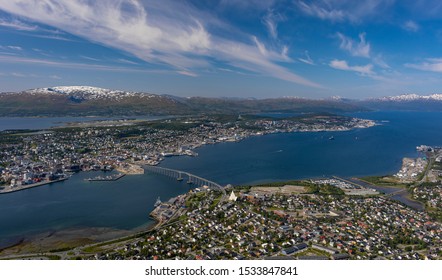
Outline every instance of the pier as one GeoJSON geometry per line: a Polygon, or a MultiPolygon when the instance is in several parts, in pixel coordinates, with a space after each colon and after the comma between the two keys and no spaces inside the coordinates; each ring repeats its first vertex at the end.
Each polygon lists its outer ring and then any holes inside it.
{"type": "Polygon", "coordinates": [[[146,170],[154,173],[159,174],[173,178],[179,181],[186,181],[188,184],[192,184],[198,187],[207,186],[210,188],[215,188],[221,191],[225,194],[225,188],[219,184],[201,177],[195,175],[188,172],[172,169],[155,166],[145,166],[146,170]]]}

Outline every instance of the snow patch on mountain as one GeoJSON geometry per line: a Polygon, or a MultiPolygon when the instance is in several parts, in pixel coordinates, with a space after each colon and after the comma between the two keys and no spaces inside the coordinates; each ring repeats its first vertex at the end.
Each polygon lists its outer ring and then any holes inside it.
{"type": "Polygon", "coordinates": [[[408,101],[442,101],[442,94],[421,95],[414,94],[402,94],[404,95],[392,96],[385,97],[374,99],[371,100],[384,101],[397,101],[401,102],[408,101]]]}
{"type": "Polygon", "coordinates": [[[120,100],[129,97],[151,98],[158,97],[158,95],[140,92],[125,91],[106,89],[96,87],[84,86],[56,86],[58,87],[41,88],[28,90],[22,93],[34,95],[39,94],[53,94],[57,95],[59,94],[68,96],[75,100],[97,100],[101,99],[120,100]]]}

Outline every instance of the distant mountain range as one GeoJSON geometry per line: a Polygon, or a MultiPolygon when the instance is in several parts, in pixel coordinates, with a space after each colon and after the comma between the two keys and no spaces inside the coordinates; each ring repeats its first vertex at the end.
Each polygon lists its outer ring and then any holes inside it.
{"type": "Polygon", "coordinates": [[[185,98],[168,95],[160,95],[142,92],[123,91],[84,86],[62,86],[56,87],[33,89],[20,92],[10,92],[0,93],[0,116],[39,116],[114,115],[128,116],[135,115],[177,115],[200,114],[233,114],[276,112],[287,112],[300,113],[321,112],[338,113],[381,109],[408,110],[442,110],[442,94],[435,94],[427,96],[421,96],[413,94],[365,100],[361,101],[344,99],[334,97],[329,99],[310,99],[295,97],[288,97],[261,99],[191,97],[185,98]]]}
{"type": "Polygon", "coordinates": [[[413,94],[403,94],[403,95],[383,97],[379,98],[373,98],[353,103],[367,108],[377,110],[403,110],[426,111],[442,111],[442,94],[421,95],[413,94]]]}

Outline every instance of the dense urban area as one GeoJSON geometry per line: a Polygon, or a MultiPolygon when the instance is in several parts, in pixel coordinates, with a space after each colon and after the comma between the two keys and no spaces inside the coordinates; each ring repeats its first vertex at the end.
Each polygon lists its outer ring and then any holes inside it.
{"type": "MultiPolygon", "coordinates": [[[[402,168],[395,175],[361,178],[362,185],[338,177],[246,186],[227,186],[221,189],[207,186],[198,187],[187,193],[158,204],[151,216],[157,220],[156,227],[135,235],[74,248],[58,248],[46,253],[8,256],[2,258],[97,259],[442,259],[442,253],[442,162],[442,149],[437,147],[419,146],[419,158],[403,160],[402,168]],[[425,210],[419,211],[397,201],[377,190],[375,186],[392,187],[408,192],[410,198],[423,203],[425,210]]],[[[1,178],[3,186],[0,192],[9,192],[69,178],[70,174],[84,170],[117,169],[124,173],[143,172],[142,165],[157,165],[164,157],[181,155],[196,156],[195,147],[227,141],[239,141],[250,136],[289,131],[334,131],[370,127],[373,121],[327,115],[287,119],[273,119],[245,116],[192,117],[150,122],[135,122],[128,120],[111,121],[99,126],[95,123],[33,132],[6,131],[2,133],[0,161],[1,178]]]]}
{"type": "Polygon", "coordinates": [[[373,121],[332,115],[314,115],[289,119],[276,119],[253,116],[239,116],[191,117],[141,123],[133,120],[121,120],[74,124],[70,127],[31,132],[3,131],[1,135],[0,146],[0,192],[9,192],[40,185],[55,181],[67,179],[73,172],[93,170],[109,170],[115,168],[125,173],[144,172],[139,166],[143,164],[156,165],[166,157],[182,155],[196,156],[194,149],[202,145],[230,141],[239,141],[247,137],[270,133],[300,131],[339,131],[373,126],[373,121]]]}
{"type": "Polygon", "coordinates": [[[123,246],[102,254],[96,254],[93,258],[104,259],[252,259],[260,258],[339,259],[436,259],[441,256],[441,242],[442,232],[441,224],[432,220],[427,214],[409,208],[383,197],[362,197],[309,194],[300,195],[275,193],[262,194],[251,190],[242,189],[231,195],[238,197],[218,204],[220,194],[215,192],[191,193],[185,200],[181,197],[172,208],[186,206],[186,214],[177,222],[154,231],[141,240],[123,246]]]}

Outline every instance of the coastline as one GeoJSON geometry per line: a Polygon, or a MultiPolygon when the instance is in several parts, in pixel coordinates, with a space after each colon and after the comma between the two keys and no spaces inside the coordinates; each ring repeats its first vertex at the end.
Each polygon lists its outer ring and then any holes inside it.
{"type": "MultiPolygon", "coordinates": [[[[273,132],[261,134],[256,134],[248,136],[250,137],[257,136],[261,136],[274,133],[284,133],[301,132],[318,132],[316,131],[280,131],[278,132],[273,132]]],[[[138,232],[140,233],[144,232],[148,232],[153,229],[148,229],[150,230],[145,230],[138,232]]],[[[238,142],[244,139],[249,138],[247,137],[240,139],[238,142]]],[[[159,224],[157,222],[154,226],[153,224],[152,227],[154,227],[159,224]]],[[[206,145],[206,147],[209,143],[205,144],[203,144],[200,146],[206,145]]],[[[332,130],[335,131],[343,131],[341,130],[332,130]]],[[[224,143],[222,142],[218,142],[214,144],[220,143],[224,143]]],[[[355,128],[351,129],[348,130],[350,130],[357,129],[355,128]]],[[[49,182],[47,183],[51,183],[53,182],[49,182]]],[[[106,240],[109,241],[111,240],[106,240]]],[[[87,232],[86,230],[85,232],[87,232]]]]}
{"type": "MultiPolygon", "coordinates": [[[[296,130],[288,129],[280,129],[266,130],[248,134],[248,135],[233,139],[224,137],[219,138],[212,143],[193,143],[191,148],[189,150],[192,156],[198,156],[194,149],[204,146],[214,144],[230,142],[239,142],[248,138],[256,136],[264,136],[270,134],[284,133],[321,132],[341,132],[359,129],[364,129],[379,125],[382,125],[373,120],[356,118],[365,123],[349,127],[321,128],[300,129],[296,130]]],[[[126,175],[137,175],[144,174],[144,170],[143,165],[157,165],[163,161],[167,157],[161,157],[154,161],[147,161],[143,160],[138,163],[133,163],[125,162],[121,165],[115,167],[116,170],[126,175]]],[[[23,186],[12,189],[7,186],[0,186],[4,188],[0,190],[0,195],[2,194],[11,193],[28,189],[58,182],[64,181],[69,179],[69,177],[65,177],[57,180],[46,182],[42,182],[23,186]]],[[[189,153],[178,153],[173,156],[189,156],[189,153]]]]}
{"type": "Polygon", "coordinates": [[[69,179],[69,177],[64,177],[66,178],[61,178],[56,180],[50,181],[41,182],[33,184],[26,185],[18,187],[13,188],[7,187],[9,188],[4,187],[1,191],[0,189],[0,195],[3,194],[11,193],[20,191],[28,189],[42,186],[55,183],[61,182],[69,179]]]}
{"type": "Polygon", "coordinates": [[[407,205],[407,206],[415,209],[420,211],[424,211],[426,208],[425,209],[425,204],[420,201],[413,199],[411,195],[405,187],[397,186],[388,186],[390,185],[383,186],[379,186],[363,179],[362,178],[358,178],[352,177],[351,180],[358,182],[360,182],[377,190],[380,192],[384,193],[384,195],[388,195],[392,193],[400,191],[404,191],[404,193],[399,193],[392,196],[390,197],[394,200],[402,203],[407,205]],[[408,204],[404,202],[400,199],[399,198],[407,199],[410,203],[408,204]],[[391,192],[385,192],[385,189],[391,190],[391,192]],[[410,204],[416,204],[413,206],[410,204]],[[419,207],[418,207],[415,205],[419,205],[419,207]],[[396,200],[395,197],[398,197],[396,200]]]}
{"type": "Polygon", "coordinates": [[[89,227],[65,229],[57,231],[49,231],[25,237],[21,237],[14,240],[0,248],[0,259],[13,258],[14,256],[19,257],[20,255],[33,254],[44,252],[60,252],[91,246],[96,246],[103,243],[116,242],[121,239],[125,239],[136,236],[140,234],[145,234],[155,229],[159,223],[155,220],[151,220],[153,223],[146,223],[135,228],[127,230],[111,228],[89,227]]]}

